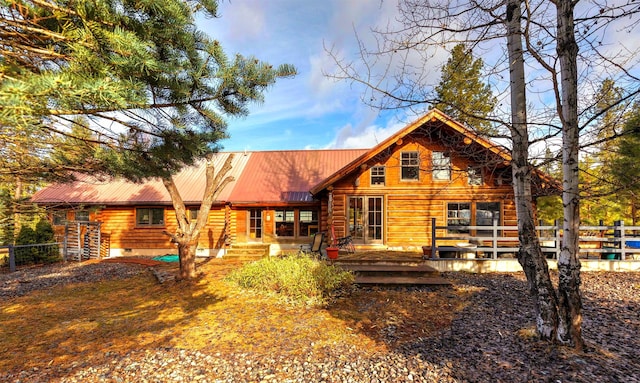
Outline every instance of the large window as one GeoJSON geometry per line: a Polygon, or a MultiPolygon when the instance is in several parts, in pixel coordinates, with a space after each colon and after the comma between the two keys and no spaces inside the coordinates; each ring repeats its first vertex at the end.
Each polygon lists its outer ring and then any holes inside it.
{"type": "Polygon", "coordinates": [[[137,208],[136,211],[136,226],[160,226],[164,225],[164,208],[137,208]]]}
{"type": "MultiPolygon", "coordinates": [[[[498,224],[500,224],[500,202],[476,202],[476,221],[475,226],[492,226],[495,219],[498,224]]],[[[492,236],[492,230],[477,230],[477,236],[492,236]]]]}
{"type": "MultiPolygon", "coordinates": [[[[493,226],[494,219],[500,226],[500,216],[501,206],[500,202],[478,202],[474,203],[466,202],[447,203],[447,224],[449,233],[457,233],[472,234],[469,229],[456,227],[457,226],[493,226]]],[[[474,236],[492,236],[492,229],[488,230],[477,230],[474,236]]]]}
{"type": "Polygon", "coordinates": [[[294,210],[275,210],[275,224],[276,232],[277,236],[282,237],[294,237],[294,228],[295,224],[294,215],[294,210]]]}
{"type": "Polygon", "coordinates": [[[318,232],[318,212],[315,210],[299,210],[299,236],[309,236],[314,234],[318,232]]]}
{"type": "Polygon", "coordinates": [[[412,151],[410,152],[401,152],[401,176],[402,180],[419,180],[419,153],[416,151],[412,151]]]}
{"type": "Polygon", "coordinates": [[[450,227],[447,232],[454,233],[469,233],[468,229],[452,227],[453,226],[471,226],[471,203],[447,203],[447,226],[450,227]]]}
{"type": "Polygon", "coordinates": [[[379,185],[384,186],[385,184],[385,167],[383,166],[373,166],[370,171],[371,177],[371,185],[379,185]]]}
{"type": "Polygon", "coordinates": [[[446,153],[442,152],[432,152],[432,180],[451,180],[451,164],[450,157],[446,153]]]}

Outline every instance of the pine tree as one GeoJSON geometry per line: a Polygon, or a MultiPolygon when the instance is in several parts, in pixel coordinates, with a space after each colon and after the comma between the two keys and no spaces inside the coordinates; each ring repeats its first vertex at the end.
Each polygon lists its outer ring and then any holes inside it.
{"type": "MultiPolygon", "coordinates": [[[[140,2],[96,0],[1,0],[0,5],[0,127],[0,137],[6,146],[15,152],[14,160],[1,163],[0,176],[37,178],[52,175],[68,177],[78,170],[137,181],[159,176],[170,189],[172,174],[218,151],[217,141],[227,136],[225,117],[247,115],[249,103],[262,101],[264,91],[279,78],[294,75],[296,69],[289,65],[274,67],[253,57],[227,56],[218,42],[196,28],[196,15],[216,16],[217,0],[171,0],[140,2]],[[83,153],[63,154],[53,150],[62,143],[80,147],[83,153]],[[37,148],[38,155],[30,158],[36,161],[26,167],[20,162],[31,147],[37,148]]],[[[195,276],[194,257],[189,253],[185,263],[181,253],[181,275],[186,278],[195,276]]],[[[178,219],[182,223],[181,211],[185,209],[179,195],[172,193],[178,219]]],[[[201,213],[208,213],[213,196],[202,197],[210,206],[202,206],[201,213]]],[[[181,236],[182,243],[194,247],[194,239],[181,236]]],[[[206,189],[213,193],[218,185],[206,189]]],[[[207,222],[198,219],[198,227],[207,222]]]]}
{"type": "Polygon", "coordinates": [[[453,49],[447,62],[442,68],[441,80],[435,89],[437,102],[434,106],[459,121],[481,133],[492,136],[497,133],[488,119],[497,102],[488,84],[482,82],[482,71],[484,64],[481,58],[474,58],[472,51],[463,44],[457,44],[453,49]]]}
{"type": "Polygon", "coordinates": [[[633,113],[625,124],[623,134],[617,145],[617,155],[613,160],[613,165],[611,169],[613,175],[621,194],[629,201],[631,222],[635,226],[640,220],[639,214],[640,210],[640,164],[638,160],[640,157],[640,105],[635,105],[633,113]]]}

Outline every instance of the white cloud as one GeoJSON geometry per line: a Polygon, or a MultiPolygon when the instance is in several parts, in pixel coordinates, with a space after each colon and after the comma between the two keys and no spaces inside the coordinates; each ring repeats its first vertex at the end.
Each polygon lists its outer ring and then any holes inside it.
{"type": "Polygon", "coordinates": [[[385,126],[381,126],[374,124],[365,124],[358,126],[354,126],[349,123],[340,128],[334,141],[327,148],[371,148],[377,145],[406,126],[407,125],[394,119],[385,126]]]}
{"type": "Polygon", "coordinates": [[[257,0],[242,1],[234,2],[221,9],[220,13],[226,27],[226,38],[231,41],[239,42],[252,40],[257,38],[264,37],[267,32],[264,6],[266,5],[264,2],[257,0]]]}

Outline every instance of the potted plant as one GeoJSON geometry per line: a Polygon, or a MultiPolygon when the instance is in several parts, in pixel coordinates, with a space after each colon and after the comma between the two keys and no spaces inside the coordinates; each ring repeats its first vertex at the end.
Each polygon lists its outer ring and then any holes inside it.
{"type": "Polygon", "coordinates": [[[338,258],[338,253],[339,249],[336,244],[336,239],[333,225],[331,225],[331,244],[325,249],[327,254],[327,256],[330,260],[334,260],[338,258]]]}

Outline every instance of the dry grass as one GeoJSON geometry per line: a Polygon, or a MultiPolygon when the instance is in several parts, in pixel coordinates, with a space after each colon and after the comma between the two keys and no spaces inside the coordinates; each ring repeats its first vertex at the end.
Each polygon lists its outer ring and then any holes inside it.
{"type": "Polygon", "coordinates": [[[268,353],[276,348],[280,354],[294,355],[339,344],[374,352],[396,346],[406,341],[448,328],[452,319],[464,306],[468,292],[447,288],[435,288],[408,294],[386,289],[356,290],[350,296],[339,298],[326,308],[284,306],[279,299],[233,288],[223,277],[239,265],[219,260],[213,260],[199,266],[203,276],[197,281],[159,284],[150,273],[127,279],[106,281],[98,283],[70,285],[50,291],[40,291],[4,302],[0,312],[0,354],[0,371],[15,371],[52,364],[72,367],[76,362],[103,363],[108,359],[108,352],[124,353],[133,350],[174,347],[211,352],[237,352],[268,353]]]}

